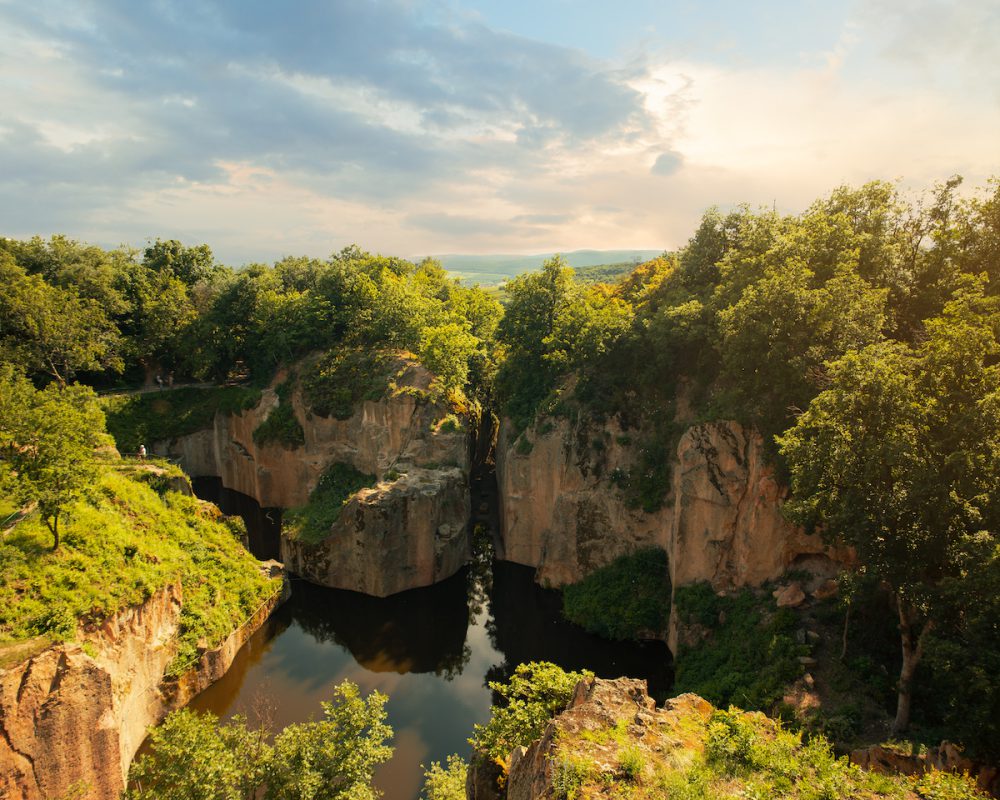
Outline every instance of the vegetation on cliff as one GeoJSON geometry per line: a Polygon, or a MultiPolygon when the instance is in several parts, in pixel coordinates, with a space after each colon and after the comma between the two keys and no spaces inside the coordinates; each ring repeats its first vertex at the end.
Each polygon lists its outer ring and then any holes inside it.
{"type": "Polygon", "coordinates": [[[662,636],[666,630],[671,595],[666,553],[658,548],[650,548],[617,558],[610,564],[591,573],[580,582],[563,588],[563,607],[566,617],[589,631],[605,638],[620,640],[662,636]]]}
{"type": "Polygon", "coordinates": [[[797,617],[791,609],[776,609],[769,592],[745,589],[736,594],[718,596],[708,583],[697,583],[676,588],[674,597],[675,613],[689,640],[682,641],[675,657],[675,691],[696,693],[718,706],[736,705],[742,708],[774,710],[781,701],[786,687],[803,673],[798,657],[808,655],[808,646],[796,642],[797,617]]]}
{"type": "MultiPolygon", "coordinates": [[[[4,459],[3,505],[12,510],[0,544],[0,644],[40,637],[56,641],[75,638],[80,624],[97,623],[124,607],[141,603],[162,587],[180,582],[183,600],[175,668],[188,667],[200,647],[215,647],[278,588],[264,576],[239,541],[240,528],[220,515],[217,508],[172,489],[169,469],[95,453],[92,442],[78,443],[76,436],[104,437],[102,416],[89,389],[52,385],[41,393],[37,410],[45,413],[27,433],[11,423],[18,414],[4,412],[3,432],[11,438],[4,446],[21,451],[4,459]],[[40,437],[59,434],[54,446],[59,456],[73,461],[72,475],[83,474],[87,481],[66,492],[67,475],[50,465],[39,477],[21,462],[25,451],[38,459],[48,446],[40,437]],[[89,407],[82,430],[68,430],[59,422],[70,410],[89,407]],[[52,530],[46,515],[55,501],[62,524],[58,549],[50,546],[52,530]],[[34,492],[40,480],[54,482],[57,488],[34,492]],[[29,495],[38,503],[39,513],[21,504],[29,495]]],[[[7,381],[4,402],[13,402],[31,388],[7,381]]],[[[34,408],[33,401],[24,398],[24,408],[34,408]]]]}
{"type": "Polygon", "coordinates": [[[255,406],[260,401],[260,390],[239,386],[221,386],[217,387],[186,387],[160,392],[108,395],[101,398],[101,404],[105,412],[108,430],[120,451],[129,454],[135,454],[141,444],[148,448],[155,442],[165,441],[211,428],[216,414],[238,414],[255,406]]]}
{"type": "Polygon", "coordinates": [[[375,482],[375,476],[362,473],[349,464],[337,462],[330,465],[323,474],[310,495],[308,503],[304,506],[288,510],[283,518],[283,535],[310,543],[319,542],[330,534],[331,528],[338,518],[346,502],[361,489],[373,486],[375,482]]]}
{"type": "Polygon", "coordinates": [[[585,677],[592,677],[592,673],[567,672],[549,662],[533,662],[518,665],[508,682],[490,682],[489,686],[499,697],[500,703],[494,705],[490,719],[486,725],[476,725],[473,737],[469,740],[478,755],[503,763],[515,747],[527,745],[540,736],[546,723],[568,703],[579,680],[585,677]]]}

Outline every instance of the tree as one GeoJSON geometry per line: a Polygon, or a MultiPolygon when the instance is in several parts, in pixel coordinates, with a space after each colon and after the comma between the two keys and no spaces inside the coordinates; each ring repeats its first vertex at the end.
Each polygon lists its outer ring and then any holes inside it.
{"type": "Polygon", "coordinates": [[[106,440],[104,415],[98,406],[92,390],[79,384],[65,385],[53,382],[40,392],[9,366],[0,366],[0,468],[14,498],[21,503],[37,503],[39,513],[53,536],[53,551],[59,546],[60,522],[68,505],[80,496],[92,482],[97,470],[93,450],[106,440]]]}
{"type": "Polygon", "coordinates": [[[129,772],[129,787],[124,794],[124,800],[253,800],[257,795],[257,789],[263,782],[272,751],[266,740],[264,731],[254,731],[247,728],[245,718],[236,715],[228,724],[220,725],[213,713],[199,714],[185,708],[169,715],[162,725],[149,731],[150,754],[142,756],[134,762],[129,772]]]}
{"type": "Polygon", "coordinates": [[[214,257],[210,248],[204,244],[192,247],[186,247],[177,240],[157,240],[144,250],[143,265],[154,272],[170,274],[189,286],[208,277],[214,268],[214,257]]]}
{"type": "Polygon", "coordinates": [[[385,695],[375,692],[363,698],[355,684],[346,681],[335,687],[333,701],[322,703],[324,719],[290,725],[276,735],[271,745],[266,729],[248,730],[245,718],[238,716],[222,725],[213,714],[199,715],[184,708],[168,716],[164,724],[150,733],[151,752],[133,763],[123,800],[331,800],[373,800],[379,795],[371,785],[375,767],[391,758],[392,748],[387,744],[393,731],[385,722],[385,695]]]}
{"type": "Polygon", "coordinates": [[[855,547],[862,570],[888,585],[894,596],[898,613],[902,656],[894,731],[901,732],[910,724],[914,673],[924,654],[927,638],[938,622],[943,584],[961,573],[961,541],[982,531],[995,530],[1000,518],[1000,349],[997,339],[1000,323],[996,302],[984,297],[980,281],[969,280],[941,316],[925,323],[927,338],[917,348],[900,343],[881,343],[848,353],[830,366],[830,384],[778,441],[791,471],[793,499],[785,506],[791,519],[855,547]]]}
{"type": "Polygon", "coordinates": [[[441,762],[432,762],[431,767],[424,772],[425,780],[423,794],[424,800],[465,800],[466,794],[466,783],[468,766],[466,762],[455,753],[447,757],[447,767],[442,767],[441,762]]]}
{"type": "Polygon", "coordinates": [[[423,328],[418,354],[422,364],[435,374],[433,389],[447,394],[464,388],[469,374],[469,363],[479,344],[478,340],[469,332],[467,323],[451,322],[445,324],[423,328]]]}
{"type": "Polygon", "coordinates": [[[118,331],[95,300],[80,297],[73,290],[50,286],[38,275],[29,275],[6,253],[0,252],[0,356],[29,370],[44,373],[63,383],[71,379],[77,371],[109,368],[120,371],[122,363],[117,351],[119,342],[118,331]]]}

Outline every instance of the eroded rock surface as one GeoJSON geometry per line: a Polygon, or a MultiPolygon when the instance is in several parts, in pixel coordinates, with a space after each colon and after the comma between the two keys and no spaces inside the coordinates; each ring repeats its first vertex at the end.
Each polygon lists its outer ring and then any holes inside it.
{"type": "Polygon", "coordinates": [[[676,448],[670,483],[662,508],[653,514],[630,508],[613,478],[632,469],[636,462],[635,443],[612,421],[602,428],[589,427],[583,435],[564,418],[527,432],[524,439],[514,439],[505,424],[498,451],[498,477],[501,491],[503,539],[508,559],[538,568],[538,580],[556,585],[577,581],[592,570],[642,546],[659,546],[667,552],[673,586],[708,580],[717,591],[759,584],[777,577],[793,566],[821,573],[837,571],[835,561],[818,536],[808,536],[783,518],[781,509],[786,493],[765,461],[761,439],[735,422],[693,424],[681,437],[676,448]]]}
{"type": "Polygon", "coordinates": [[[433,376],[417,363],[401,358],[398,365],[397,390],[383,399],[362,401],[350,418],[321,417],[309,410],[298,385],[289,397],[304,434],[304,445],[292,448],[273,442],[260,445],[254,442],[253,433],[281,401],[273,387],[264,390],[257,406],[241,413],[216,415],[212,428],[154,445],[154,452],[176,458],[185,472],[194,477],[219,476],[224,486],[252,497],[263,507],[289,508],[305,504],[325,469],[332,463],[346,463],[363,473],[382,477],[386,472],[401,465],[430,468],[445,464],[468,471],[468,436],[464,430],[441,429],[436,424],[448,411],[415,395],[428,389],[433,376]]]}
{"type": "Polygon", "coordinates": [[[275,594],[219,647],[203,653],[195,666],[177,679],[165,679],[165,671],[177,653],[177,636],[183,595],[178,584],[160,590],[144,603],[120,611],[97,626],[82,631],[75,642],[53,646],[0,670],[0,796],[6,800],[49,800],[63,796],[76,784],[86,784],[85,800],[117,800],[128,768],[148,729],[224,673],[242,645],[285,596],[284,591],[275,594]]]}
{"type": "Polygon", "coordinates": [[[347,502],[326,538],[313,544],[282,537],[281,548],[282,559],[289,570],[321,585],[357,591],[376,596],[385,596],[408,589],[431,585],[456,573],[471,558],[467,524],[471,513],[467,477],[462,469],[453,467],[438,469],[409,468],[406,474],[370,489],[363,489],[347,502]]]}

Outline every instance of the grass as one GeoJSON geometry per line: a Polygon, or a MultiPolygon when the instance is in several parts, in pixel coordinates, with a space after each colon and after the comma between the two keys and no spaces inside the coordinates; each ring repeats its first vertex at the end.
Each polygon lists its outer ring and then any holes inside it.
{"type": "Polygon", "coordinates": [[[295,415],[291,397],[294,386],[294,379],[289,379],[278,385],[275,389],[278,400],[278,405],[272,409],[264,421],[259,424],[253,433],[254,442],[259,445],[275,443],[290,449],[303,445],[305,441],[304,430],[295,415]]]}
{"type": "Polygon", "coordinates": [[[336,462],[328,467],[312,492],[306,505],[287,511],[283,518],[283,535],[309,543],[316,543],[328,536],[332,526],[337,520],[345,503],[362,488],[370,487],[375,484],[375,476],[362,473],[349,464],[336,462]]]}
{"type": "Polygon", "coordinates": [[[347,419],[353,415],[357,403],[364,400],[378,400],[385,396],[396,359],[390,354],[382,351],[362,349],[334,349],[303,369],[302,383],[305,400],[314,412],[320,416],[347,419]]]}
{"type": "Polygon", "coordinates": [[[215,647],[278,587],[259,572],[256,560],[246,552],[216,507],[171,490],[160,496],[152,487],[115,469],[107,468],[92,488],[89,498],[73,504],[59,550],[51,552],[51,535],[36,515],[31,515],[9,531],[0,544],[0,647],[41,638],[57,642],[75,639],[78,624],[99,621],[125,607],[141,603],[162,587],[180,580],[183,595],[176,669],[181,669],[196,657],[199,646],[215,647]]]}
{"type": "Polygon", "coordinates": [[[680,709],[638,729],[628,724],[624,741],[616,734],[600,738],[589,724],[556,727],[556,746],[550,756],[552,795],[561,798],[669,798],[673,800],[745,800],[749,798],[785,798],[792,800],[986,800],[967,777],[934,771],[921,776],[887,775],[866,771],[835,755],[827,740],[817,735],[808,739],[759,713],[747,713],[734,707],[703,713],[685,709],[682,702],[680,709]]]}
{"type": "Polygon", "coordinates": [[[209,388],[189,387],[168,391],[138,395],[108,395],[99,399],[107,419],[107,427],[121,453],[135,453],[141,443],[148,447],[154,442],[168,440],[212,427],[216,413],[237,414],[253,407],[260,401],[260,390],[240,385],[209,388]]]}
{"type": "Polygon", "coordinates": [[[650,548],[620,557],[607,566],[597,570],[578,583],[565,587],[563,594],[563,612],[567,618],[591,632],[609,639],[625,640],[639,638],[640,634],[658,634],[665,631],[669,612],[670,586],[666,553],[658,548],[650,548]]]}
{"type": "Polygon", "coordinates": [[[759,595],[749,588],[735,595],[717,596],[708,583],[701,583],[677,588],[674,600],[681,625],[691,630],[701,628],[708,636],[696,645],[681,645],[675,656],[676,679],[675,692],[695,692],[716,705],[736,704],[747,709],[771,710],[781,701],[784,688],[803,672],[797,657],[807,654],[809,648],[795,643],[796,615],[789,609],[775,609],[773,600],[766,591],[759,595]]]}

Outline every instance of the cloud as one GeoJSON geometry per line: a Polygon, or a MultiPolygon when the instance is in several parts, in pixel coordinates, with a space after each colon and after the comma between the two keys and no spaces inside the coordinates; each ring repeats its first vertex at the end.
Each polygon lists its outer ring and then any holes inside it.
{"type": "Polygon", "coordinates": [[[6,236],[62,233],[110,245],[160,236],[207,242],[228,262],[263,260],[290,253],[325,255],[352,241],[382,252],[541,252],[587,248],[657,248],[683,245],[705,206],[749,201],[795,211],[839,183],[902,176],[922,186],[958,171],[979,182],[996,164],[998,66],[989,49],[1000,33],[989,2],[968,4],[952,19],[938,0],[921,0],[922,14],[905,14],[901,0],[880,0],[856,13],[829,52],[806,53],[780,63],[676,58],[649,49],[615,64],[579,51],[492,29],[478,18],[453,12],[445,0],[423,3],[406,0],[303,0],[294,10],[264,0],[136,3],[125,0],[43,0],[26,5],[0,0],[0,201],[6,236]]]}
{"type": "Polygon", "coordinates": [[[651,173],[655,175],[666,176],[672,175],[680,169],[683,163],[683,158],[679,153],[671,152],[667,152],[659,155],[651,168],[651,173]]]}

